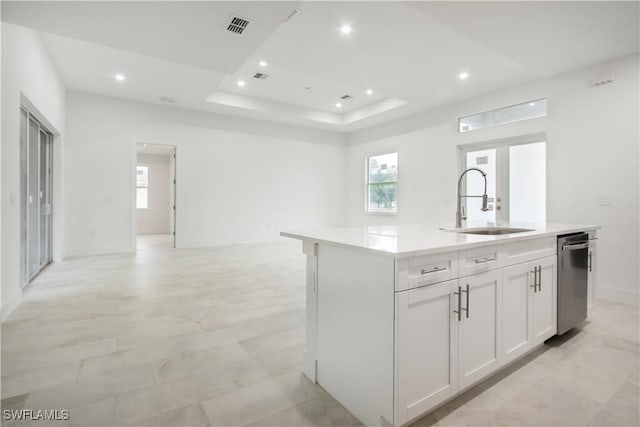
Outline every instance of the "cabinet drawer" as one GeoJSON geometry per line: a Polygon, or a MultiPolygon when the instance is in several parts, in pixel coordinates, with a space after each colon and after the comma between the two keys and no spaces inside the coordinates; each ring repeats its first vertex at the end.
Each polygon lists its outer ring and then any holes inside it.
{"type": "Polygon", "coordinates": [[[490,271],[502,267],[501,256],[502,254],[497,245],[494,246],[490,246],[461,250],[459,253],[459,276],[462,277],[482,272],[490,271]]]}
{"type": "Polygon", "coordinates": [[[553,236],[551,237],[547,237],[521,241],[505,244],[502,248],[504,264],[505,266],[517,264],[533,260],[556,255],[557,238],[553,236]]]}
{"type": "Polygon", "coordinates": [[[458,252],[448,252],[444,253],[403,259],[397,260],[397,275],[396,290],[399,291],[410,289],[454,279],[458,277],[458,252]]]}

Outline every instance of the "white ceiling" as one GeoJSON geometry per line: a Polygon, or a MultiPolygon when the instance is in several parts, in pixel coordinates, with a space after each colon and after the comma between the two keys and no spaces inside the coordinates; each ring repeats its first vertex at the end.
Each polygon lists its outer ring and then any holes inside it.
{"type": "Polygon", "coordinates": [[[390,119],[597,62],[638,52],[638,2],[81,2],[3,2],[2,20],[38,29],[66,86],[74,90],[158,103],[161,96],[175,98],[177,106],[344,131],[358,129],[390,119]],[[246,33],[241,36],[227,32],[224,24],[232,13],[251,19],[246,33]],[[346,23],[354,29],[348,37],[340,33],[339,28],[346,23]],[[125,73],[127,80],[120,83],[113,80],[114,73],[125,73]],[[456,76],[462,71],[469,71],[469,79],[461,82],[456,76]],[[258,72],[270,75],[265,81],[252,78],[258,72]],[[286,18],[298,7],[298,13],[285,23],[286,18]],[[345,94],[353,96],[348,101],[338,99],[345,94]],[[260,59],[268,62],[267,67],[259,66],[260,59]],[[247,84],[240,88],[236,81],[244,80],[247,84]],[[366,95],[365,89],[373,89],[373,95],[366,95]]]}

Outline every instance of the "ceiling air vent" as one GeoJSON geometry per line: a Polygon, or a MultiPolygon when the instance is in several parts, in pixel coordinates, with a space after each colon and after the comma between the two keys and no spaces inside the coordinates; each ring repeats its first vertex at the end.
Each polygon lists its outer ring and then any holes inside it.
{"type": "Polygon", "coordinates": [[[269,76],[268,74],[260,73],[255,73],[253,77],[257,79],[266,80],[269,76]]]}
{"type": "Polygon", "coordinates": [[[239,35],[243,33],[247,27],[250,22],[249,20],[233,15],[232,15],[227,23],[226,30],[239,35]]]}
{"type": "Polygon", "coordinates": [[[340,97],[340,98],[344,100],[348,100],[352,98],[353,98],[353,96],[346,94],[340,97]]]}

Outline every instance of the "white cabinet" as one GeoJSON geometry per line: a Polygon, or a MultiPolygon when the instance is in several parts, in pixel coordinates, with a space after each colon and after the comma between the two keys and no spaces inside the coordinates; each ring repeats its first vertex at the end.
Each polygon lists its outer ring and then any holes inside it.
{"type": "Polygon", "coordinates": [[[464,389],[488,375],[498,367],[499,335],[499,316],[501,273],[495,270],[489,272],[397,293],[396,298],[396,310],[398,317],[396,324],[396,373],[397,387],[396,424],[402,424],[419,416],[464,389]]]}
{"type": "Polygon", "coordinates": [[[518,241],[506,244],[502,248],[504,265],[513,265],[530,261],[556,255],[557,237],[555,236],[518,241]]]}
{"type": "Polygon", "coordinates": [[[496,270],[459,279],[462,293],[462,315],[459,324],[459,388],[464,389],[488,375],[498,367],[499,338],[500,338],[499,330],[501,310],[500,306],[501,271],[496,270]]]}
{"type": "Polygon", "coordinates": [[[587,304],[588,315],[589,315],[595,303],[596,295],[597,271],[597,240],[593,239],[589,240],[588,265],[588,270],[587,281],[588,285],[587,304]]]}
{"type": "Polygon", "coordinates": [[[454,395],[457,391],[458,327],[457,311],[458,303],[457,290],[459,281],[453,280],[441,283],[396,293],[396,311],[397,315],[396,330],[396,425],[402,424],[420,415],[454,395]]]}
{"type": "Polygon", "coordinates": [[[530,262],[507,267],[503,271],[502,302],[502,338],[500,356],[502,365],[525,353],[531,348],[543,342],[556,333],[557,296],[556,283],[556,258],[552,256],[530,262]]]}
{"type": "Polygon", "coordinates": [[[497,269],[502,266],[502,254],[497,245],[468,249],[459,251],[459,277],[464,277],[470,275],[497,269]]]}
{"type": "Polygon", "coordinates": [[[503,273],[502,300],[502,349],[501,353],[502,363],[506,363],[518,357],[528,351],[531,347],[530,324],[531,318],[530,307],[533,282],[533,263],[525,263],[504,268],[503,273]]]}
{"type": "Polygon", "coordinates": [[[532,299],[531,310],[532,316],[532,345],[535,346],[542,343],[547,339],[556,334],[557,328],[557,292],[556,283],[557,279],[556,262],[556,257],[549,257],[533,262],[533,265],[538,267],[538,280],[536,288],[529,288],[533,290],[532,299]]]}
{"type": "Polygon", "coordinates": [[[395,291],[401,291],[458,278],[458,252],[446,252],[429,255],[401,259],[396,261],[396,268],[397,274],[395,291]]]}

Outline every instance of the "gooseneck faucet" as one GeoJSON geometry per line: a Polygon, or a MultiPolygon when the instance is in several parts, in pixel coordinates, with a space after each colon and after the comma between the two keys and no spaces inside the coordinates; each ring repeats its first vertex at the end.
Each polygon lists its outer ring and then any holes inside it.
{"type": "Polygon", "coordinates": [[[461,175],[458,181],[457,198],[456,228],[462,228],[462,220],[466,220],[468,218],[464,215],[464,211],[461,205],[461,200],[464,196],[465,198],[476,197],[482,197],[482,204],[481,211],[485,212],[488,211],[487,180],[485,172],[478,168],[473,167],[465,170],[461,175]],[[483,175],[484,181],[484,195],[461,195],[462,181],[464,175],[471,171],[477,171],[483,175]]]}

